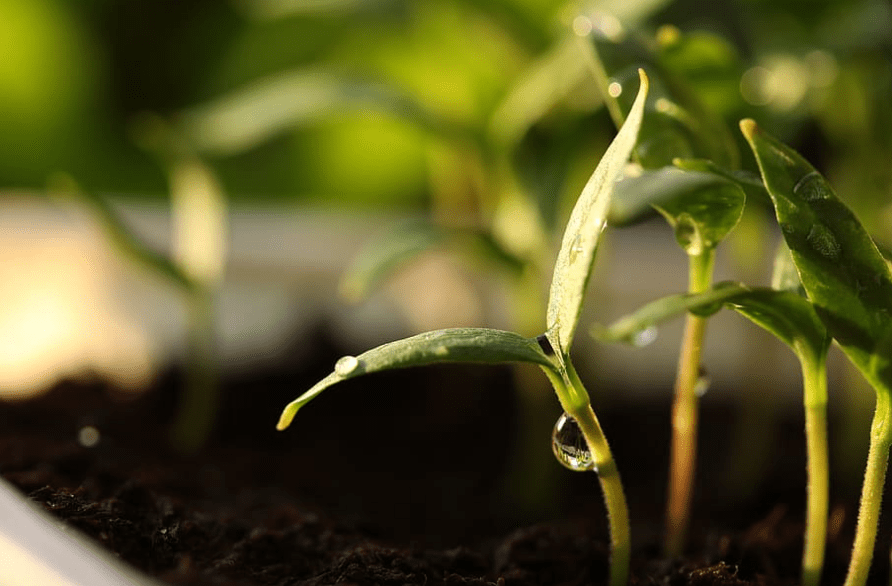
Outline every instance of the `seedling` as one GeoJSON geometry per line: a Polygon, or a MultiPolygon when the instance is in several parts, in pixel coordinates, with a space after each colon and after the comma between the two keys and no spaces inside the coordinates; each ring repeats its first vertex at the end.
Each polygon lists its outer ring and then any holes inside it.
{"type": "Polygon", "coordinates": [[[299,409],[333,384],[359,375],[385,370],[443,362],[470,362],[485,363],[526,362],[540,366],[550,381],[565,412],[556,429],[559,453],[564,454],[563,463],[577,470],[597,470],[606,505],[610,527],[612,557],[610,569],[610,585],[623,586],[627,582],[631,550],[628,511],[618,469],[598,420],[591,406],[589,396],[571,361],[570,349],[577,327],[584,297],[602,231],[605,226],[613,189],[634,147],[642,120],[649,81],[641,69],[639,91],[629,115],[585,186],[570,216],[556,261],[547,308],[547,332],[536,338],[527,338],[511,332],[478,328],[447,329],[422,334],[380,346],[356,357],[348,356],[339,360],[332,373],[284,408],[277,427],[282,430],[288,427],[299,409]],[[561,443],[576,433],[571,429],[575,423],[591,456],[590,460],[574,446],[561,443]]]}
{"type": "Polygon", "coordinates": [[[850,210],[840,201],[824,178],[796,152],[766,134],[751,120],[743,120],[741,129],[756,157],[764,183],[771,197],[784,238],[790,249],[804,288],[828,332],[876,391],[877,399],[851,562],[845,582],[846,586],[863,586],[866,582],[874,548],[885,474],[892,444],[892,286],[892,271],[868,233],[850,210]]]}

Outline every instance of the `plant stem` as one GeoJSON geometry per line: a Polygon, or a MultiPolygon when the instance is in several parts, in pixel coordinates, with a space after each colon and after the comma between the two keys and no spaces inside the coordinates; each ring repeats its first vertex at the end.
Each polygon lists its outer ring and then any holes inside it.
{"type": "Polygon", "coordinates": [[[870,444],[862,491],[857,525],[851,560],[844,586],[864,586],[867,580],[874,549],[885,475],[889,458],[889,450],[892,443],[892,398],[885,393],[878,391],[876,409],[871,428],[870,444]]]}
{"type": "Polygon", "coordinates": [[[806,433],[808,482],[807,487],[806,529],[802,562],[802,586],[819,586],[825,553],[829,503],[829,465],[827,427],[827,397],[825,356],[809,359],[802,355],[800,359],[803,375],[806,433]]]}
{"type": "MultiPolygon", "coordinates": [[[[675,386],[675,396],[672,412],[672,437],[666,524],[665,554],[669,557],[679,557],[684,551],[689,521],[696,465],[699,398],[696,391],[700,368],[703,340],[705,335],[706,319],[689,313],[686,318],[685,327],[675,386]]],[[[714,263],[714,249],[708,248],[701,255],[690,256],[689,293],[699,293],[707,289],[711,282],[714,263]]]]}
{"type": "Polygon", "coordinates": [[[605,435],[588,399],[588,394],[571,363],[567,359],[566,368],[568,389],[558,394],[565,411],[576,420],[593,456],[607,511],[611,540],[610,586],[626,586],[628,582],[631,553],[630,523],[627,504],[618,468],[614,459],[605,435]]]}
{"type": "Polygon", "coordinates": [[[172,446],[183,453],[190,454],[197,452],[209,437],[214,424],[218,407],[218,376],[216,360],[216,336],[214,320],[215,312],[214,308],[215,296],[207,287],[200,286],[190,293],[187,303],[189,344],[186,358],[184,386],[180,403],[177,409],[170,433],[172,446]]]}

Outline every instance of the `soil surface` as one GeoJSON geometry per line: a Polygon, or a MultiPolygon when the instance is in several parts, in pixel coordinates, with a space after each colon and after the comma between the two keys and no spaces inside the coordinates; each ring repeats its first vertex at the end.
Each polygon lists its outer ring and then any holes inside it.
{"type": "MultiPolygon", "coordinates": [[[[332,390],[301,412],[291,429],[279,433],[273,429],[282,406],[329,371],[339,353],[323,342],[310,351],[313,367],[294,366],[225,383],[218,428],[201,453],[185,457],[169,447],[167,430],[181,384],[177,373],[169,373],[144,395],[128,399],[101,384],[65,383],[35,401],[0,404],[0,473],[38,503],[141,570],[171,584],[218,585],[435,584],[562,585],[606,584],[608,557],[607,526],[595,473],[575,474],[560,467],[550,454],[548,430],[560,412],[552,399],[540,445],[515,461],[518,413],[511,369],[487,367],[432,367],[356,379],[332,390]],[[518,470],[527,470],[549,491],[538,498],[518,470]],[[83,431],[97,429],[99,443],[84,445],[83,431]]],[[[668,389],[654,405],[624,404],[621,389],[605,389],[593,400],[618,461],[629,499],[635,548],[631,581],[632,585],[693,586],[797,584],[802,544],[805,468],[801,414],[784,412],[780,425],[756,422],[755,433],[771,440],[759,475],[729,484],[738,408],[703,400],[701,459],[689,556],[679,560],[662,560],[659,550],[669,431],[668,389]]],[[[824,584],[841,584],[848,560],[857,502],[857,481],[835,492],[824,584]]],[[[886,584],[889,542],[882,531],[871,584],[886,584]]]]}

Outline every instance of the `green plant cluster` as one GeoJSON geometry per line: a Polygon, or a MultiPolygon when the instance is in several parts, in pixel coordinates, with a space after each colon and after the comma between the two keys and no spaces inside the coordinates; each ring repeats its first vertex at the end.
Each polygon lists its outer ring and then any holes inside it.
{"type": "Polygon", "coordinates": [[[802,365],[808,471],[806,529],[801,582],[813,586],[820,582],[826,542],[829,493],[826,358],[831,342],[835,342],[876,391],[877,401],[857,530],[846,586],[864,585],[874,549],[882,487],[892,439],[889,418],[892,398],[892,271],[868,232],[821,175],[801,155],[760,128],[751,118],[740,121],[740,131],[759,168],[758,176],[741,169],[736,139],[708,102],[708,96],[669,65],[692,39],[681,39],[673,29],[663,30],[657,48],[631,36],[616,35],[611,21],[587,13],[572,22],[607,106],[620,128],[577,199],[568,220],[553,269],[544,334],[534,338],[497,330],[469,328],[440,330],[386,344],[355,357],[344,357],[331,374],[286,407],[277,427],[286,429],[299,409],[330,386],[348,378],[377,371],[440,362],[527,362],[542,367],[568,417],[575,423],[589,453],[583,458],[574,446],[561,459],[580,469],[596,469],[608,512],[613,547],[609,584],[621,586],[628,582],[630,552],[629,517],[619,472],[586,390],[571,360],[571,349],[600,239],[608,222],[618,225],[634,222],[654,210],[666,218],[690,262],[689,291],[656,301],[610,326],[592,329],[600,340],[631,340],[659,321],[684,313],[687,321],[680,354],[673,419],[672,457],[666,523],[665,553],[672,558],[684,552],[695,469],[700,361],[707,319],[723,307],[731,308],[789,345],[802,365]],[[738,223],[748,207],[763,205],[772,208],[783,238],[770,287],[739,283],[712,283],[715,250],[738,223]]]}

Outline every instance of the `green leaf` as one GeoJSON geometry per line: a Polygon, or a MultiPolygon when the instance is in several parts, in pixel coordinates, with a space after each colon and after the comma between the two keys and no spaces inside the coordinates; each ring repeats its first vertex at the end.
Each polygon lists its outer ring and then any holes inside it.
{"type": "Polygon", "coordinates": [[[459,129],[440,119],[420,104],[395,88],[381,83],[358,80],[351,77],[324,70],[300,70],[258,81],[211,102],[188,110],[181,116],[181,130],[199,150],[219,155],[233,155],[247,150],[296,125],[308,123],[326,115],[342,112],[348,109],[374,109],[415,123],[438,134],[461,133],[459,129]]]}
{"type": "Polygon", "coordinates": [[[654,204],[655,209],[663,215],[673,228],[678,243],[690,256],[700,256],[717,245],[738,223],[742,215],[745,202],[745,193],[736,184],[727,181],[720,183],[716,183],[697,189],[681,191],[673,198],[654,204]]]}
{"type": "MultiPolygon", "coordinates": [[[[717,206],[714,211],[725,211],[716,218],[704,217],[704,221],[713,223],[711,232],[728,223],[736,224],[742,214],[744,195],[736,183],[715,174],[695,171],[684,171],[675,167],[666,167],[656,170],[647,170],[635,165],[628,165],[625,178],[617,183],[608,219],[611,225],[623,226],[645,219],[656,207],[666,210],[689,206],[695,212],[700,205],[717,206]],[[739,207],[739,212],[735,212],[735,207],[739,207]]],[[[723,233],[711,235],[721,240],[730,228],[723,233]]]]}
{"type": "Polygon", "coordinates": [[[519,275],[524,267],[522,261],[506,250],[488,233],[475,230],[438,227],[424,222],[411,222],[392,229],[374,240],[371,245],[364,248],[343,274],[339,287],[340,292],[348,301],[356,302],[367,296],[369,292],[395,271],[427,251],[442,247],[466,256],[473,262],[482,260],[513,273],[519,275]]]}
{"type": "Polygon", "coordinates": [[[592,333],[594,337],[603,341],[622,341],[633,343],[637,335],[648,328],[688,311],[698,313],[718,311],[723,304],[737,311],[787,344],[801,357],[816,359],[825,354],[829,341],[826,330],[810,302],[793,291],[781,291],[765,288],[750,288],[742,284],[725,282],[718,284],[710,290],[697,294],[682,294],[666,297],[650,303],[633,313],[618,320],[608,327],[594,327],[592,333]]]}
{"type": "Polygon", "coordinates": [[[585,61],[581,57],[577,39],[574,35],[561,41],[524,71],[493,114],[489,126],[489,132],[497,144],[510,148],[517,144],[530,128],[591,75],[585,61]]]}
{"type": "Polygon", "coordinates": [[[763,132],[752,120],[743,120],[740,126],[757,159],[764,182],[771,197],[784,238],[789,247],[803,286],[830,334],[878,391],[892,393],[892,355],[888,347],[892,334],[892,272],[866,230],[847,206],[840,201],[824,178],[796,152],[763,132]]]}
{"type": "Polygon", "coordinates": [[[332,385],[364,374],[437,363],[492,363],[523,362],[535,364],[556,373],[554,364],[536,338],[528,339],[512,332],[479,328],[455,328],[428,332],[379,346],[356,357],[343,357],[336,365],[334,371],[284,408],[276,428],[282,430],[288,427],[299,409],[332,385]]]}
{"type": "Polygon", "coordinates": [[[73,198],[86,205],[100,225],[110,242],[120,254],[141,266],[152,270],[168,279],[181,289],[189,291],[198,287],[197,283],[176,263],[166,255],[151,248],[127,226],[125,222],[105,198],[91,191],[82,189],[69,177],[60,175],[55,179],[59,185],[52,187],[63,192],[65,196],[73,198]]]}
{"type": "Polygon", "coordinates": [[[647,105],[647,114],[640,130],[639,140],[634,152],[636,160],[645,168],[659,168],[670,165],[674,157],[711,159],[726,167],[737,167],[739,156],[731,134],[721,117],[704,105],[686,78],[686,71],[672,71],[672,64],[663,60],[660,53],[668,47],[667,43],[677,43],[681,35],[676,30],[673,39],[665,42],[661,37],[654,40],[621,31],[617,34],[601,31],[597,27],[590,36],[594,70],[610,113],[616,124],[620,123],[630,106],[636,68],[645,67],[651,77],[651,90],[647,105]]]}
{"type": "Polygon", "coordinates": [[[637,98],[627,118],[584,187],[570,216],[556,261],[551,285],[547,310],[547,336],[552,345],[561,356],[567,356],[579,318],[586,288],[591,273],[600,236],[605,226],[616,179],[620,176],[635,144],[642,119],[648,88],[648,79],[644,71],[639,70],[641,83],[637,98]]]}
{"type": "Polygon", "coordinates": [[[633,313],[621,318],[608,327],[595,325],[590,333],[598,340],[612,342],[621,341],[633,344],[640,333],[661,322],[689,311],[696,311],[700,314],[711,314],[721,309],[722,304],[749,291],[747,287],[739,283],[723,282],[702,293],[696,294],[691,293],[679,294],[662,298],[647,304],[633,313]]]}

